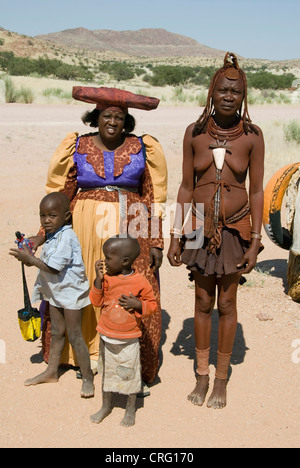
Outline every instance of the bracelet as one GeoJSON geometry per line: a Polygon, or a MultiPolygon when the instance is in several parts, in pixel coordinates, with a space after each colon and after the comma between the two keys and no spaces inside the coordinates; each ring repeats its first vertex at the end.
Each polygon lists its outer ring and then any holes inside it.
{"type": "Polygon", "coordinates": [[[253,239],[257,239],[261,240],[262,239],[262,235],[253,231],[251,231],[251,238],[253,239]]]}
{"type": "Polygon", "coordinates": [[[170,231],[170,235],[176,235],[176,237],[180,237],[181,239],[182,235],[182,230],[177,228],[172,228],[170,231]]]}

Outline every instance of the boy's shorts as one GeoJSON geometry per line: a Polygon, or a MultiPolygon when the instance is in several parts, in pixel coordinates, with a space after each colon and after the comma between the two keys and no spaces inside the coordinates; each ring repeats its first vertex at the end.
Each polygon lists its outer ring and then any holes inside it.
{"type": "Polygon", "coordinates": [[[126,395],[138,393],[141,389],[141,383],[140,344],[138,339],[131,339],[121,344],[116,344],[105,341],[101,337],[100,347],[103,363],[103,392],[115,392],[126,395]]]}

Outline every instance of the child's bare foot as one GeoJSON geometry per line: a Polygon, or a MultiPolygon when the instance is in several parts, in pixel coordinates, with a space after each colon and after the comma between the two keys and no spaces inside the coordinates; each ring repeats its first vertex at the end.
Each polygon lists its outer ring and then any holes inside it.
{"type": "Polygon", "coordinates": [[[98,424],[102,422],[112,411],[112,408],[110,407],[102,407],[98,412],[90,416],[90,421],[96,424],[98,424]]]}
{"type": "Polygon", "coordinates": [[[103,392],[102,399],[103,400],[101,409],[96,413],[90,416],[91,423],[92,422],[98,424],[100,423],[111,413],[112,409],[111,400],[112,396],[112,392],[103,392]]]}
{"type": "Polygon", "coordinates": [[[83,398],[93,398],[94,396],[94,386],[93,379],[82,379],[82,383],[81,396],[83,398]]]}
{"type": "Polygon", "coordinates": [[[135,411],[133,414],[128,412],[126,412],[124,417],[120,424],[121,426],[128,427],[133,426],[135,423],[135,411]]]}
{"type": "Polygon", "coordinates": [[[192,392],[187,396],[188,400],[192,402],[195,405],[202,406],[205,400],[208,391],[209,385],[209,375],[203,376],[198,375],[197,377],[197,381],[196,386],[192,392]]]}
{"type": "Polygon", "coordinates": [[[226,401],[226,394],[227,380],[224,380],[216,378],[214,382],[214,387],[211,395],[208,400],[207,407],[217,409],[221,409],[225,407],[227,402],[226,401]]]}
{"type": "Polygon", "coordinates": [[[136,406],[135,408],[136,400],[136,394],[133,394],[128,396],[127,404],[126,407],[126,411],[123,419],[120,424],[121,426],[128,427],[133,426],[135,423],[136,406]]]}
{"type": "Polygon", "coordinates": [[[44,372],[30,379],[27,379],[24,383],[25,386],[32,386],[44,383],[54,383],[58,382],[58,377],[56,377],[47,373],[47,371],[44,372]]]}

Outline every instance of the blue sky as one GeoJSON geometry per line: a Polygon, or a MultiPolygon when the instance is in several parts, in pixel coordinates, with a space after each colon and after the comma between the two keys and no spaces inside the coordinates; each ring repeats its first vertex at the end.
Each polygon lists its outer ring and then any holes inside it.
{"type": "Polygon", "coordinates": [[[144,28],[163,28],[169,31],[190,37],[210,47],[234,52],[248,58],[261,58],[277,60],[300,58],[300,0],[155,0],[12,0],[0,0],[0,26],[11,31],[32,36],[78,27],[82,27],[92,30],[100,29],[123,30],[136,30],[144,28]]]}

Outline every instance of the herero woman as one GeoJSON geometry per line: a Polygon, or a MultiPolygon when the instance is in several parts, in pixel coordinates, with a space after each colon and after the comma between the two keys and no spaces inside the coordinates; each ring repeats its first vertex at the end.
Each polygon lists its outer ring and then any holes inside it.
{"type": "Polygon", "coordinates": [[[176,215],[168,256],[171,265],[178,266],[184,263],[191,272],[195,283],[195,313],[194,322],[197,366],[196,375],[196,386],[187,398],[193,403],[200,406],[204,403],[209,387],[209,356],[210,350],[211,316],[216,296],[219,315],[219,325],[217,363],[213,390],[207,403],[207,407],[222,408],[226,405],[226,391],[230,362],[237,326],[237,311],[236,302],[237,290],[241,274],[249,273],[255,266],[260,248],[263,202],[264,141],[261,129],[252,123],[248,114],[247,99],[247,81],[244,73],[240,68],[235,54],[226,53],[223,67],[216,72],[211,81],[206,106],[198,121],[187,128],[183,145],[183,174],[177,201],[180,208],[176,215]],[[198,210],[194,209],[201,203],[204,207],[204,241],[202,246],[190,249],[192,238],[186,239],[183,234],[191,234],[183,231],[184,213],[184,205],[193,203],[193,218],[197,218],[198,210]],[[249,199],[246,189],[246,179],[249,174],[249,199]]]}
{"type": "MultiPolygon", "coordinates": [[[[77,132],[69,133],[59,146],[52,158],[49,168],[46,188],[47,192],[58,191],[65,193],[70,200],[74,230],[79,238],[88,279],[92,285],[95,278],[94,264],[97,259],[104,258],[102,248],[106,239],[122,232],[127,233],[130,225],[136,227],[135,234],[139,234],[138,238],[141,248],[141,253],[134,266],[140,273],[145,275],[153,288],[158,305],[160,301],[157,271],[161,264],[163,244],[160,213],[156,208],[166,201],[167,168],[165,158],[159,142],[148,134],[138,137],[132,134],[135,126],[135,118],[128,112],[129,108],[152,110],[158,106],[159,99],[139,95],[114,88],[77,87],[73,87],[73,97],[77,100],[94,104],[94,109],[83,116],[82,121],[97,131],[79,136],[77,132]],[[139,226],[134,220],[139,217],[138,211],[146,213],[146,222],[139,226]]],[[[152,383],[158,371],[159,361],[158,355],[161,332],[161,310],[158,306],[158,312],[144,319],[142,324],[141,353],[142,375],[145,382],[152,383]]],[[[96,329],[100,311],[90,306],[84,310],[82,327],[84,337],[88,345],[92,361],[97,361],[99,344],[96,329]]],[[[66,364],[77,363],[69,346],[65,346],[62,362],[66,364]]],[[[48,345],[47,340],[48,332],[44,329],[44,355],[47,360],[48,345]]]]}

